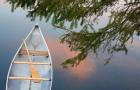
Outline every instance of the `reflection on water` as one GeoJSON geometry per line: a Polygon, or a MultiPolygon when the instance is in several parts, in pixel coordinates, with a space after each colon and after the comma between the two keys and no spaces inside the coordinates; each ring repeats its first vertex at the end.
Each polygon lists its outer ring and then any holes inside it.
{"type": "Polygon", "coordinates": [[[94,54],[88,56],[85,61],[81,62],[78,66],[73,68],[63,69],[61,65],[60,64],[66,59],[76,55],[78,53],[74,52],[70,52],[69,48],[64,44],[60,44],[59,41],[58,37],[60,37],[63,33],[63,31],[58,30],[54,30],[54,29],[50,24],[45,22],[45,20],[39,21],[38,19],[35,21],[31,22],[30,19],[26,18],[27,11],[25,9],[25,11],[20,8],[18,8],[13,14],[10,10],[10,5],[6,4],[1,6],[0,7],[0,38],[0,78],[1,76],[0,83],[0,88],[1,90],[5,90],[5,85],[6,77],[9,65],[12,59],[22,40],[29,32],[32,27],[38,22],[43,31],[46,36],[46,40],[50,49],[52,56],[53,63],[54,69],[54,78],[53,83],[52,90],[139,90],[140,86],[140,71],[139,73],[140,67],[140,59],[139,61],[140,55],[139,56],[140,51],[139,42],[138,40],[134,41],[134,44],[129,46],[130,51],[129,51],[127,56],[123,53],[116,53],[109,64],[106,66],[102,65],[104,64],[104,60],[102,60],[108,56],[104,55],[100,55],[100,57],[95,57],[94,54]]]}
{"type": "Polygon", "coordinates": [[[7,0],[0,0],[0,4],[4,4],[6,1],[7,0]]]}
{"type": "MultiPolygon", "coordinates": [[[[75,54],[78,54],[75,52],[71,52],[67,46],[59,43],[60,42],[55,39],[51,38],[50,38],[46,40],[48,43],[48,45],[52,54],[52,59],[55,60],[54,66],[55,66],[54,68],[58,70],[63,70],[63,69],[60,64],[61,64],[64,59],[65,61],[65,58],[67,58],[75,56],[75,54]]],[[[96,69],[96,66],[94,60],[93,62],[93,57],[88,56],[90,57],[86,58],[88,59],[80,63],[81,64],[76,67],[70,68],[65,70],[68,70],[69,74],[71,74],[71,75],[80,79],[86,79],[88,78],[95,73],[96,69]]]]}
{"type": "MultiPolygon", "coordinates": [[[[136,0],[132,1],[126,0],[118,1],[120,0],[109,0],[107,1],[93,0],[87,1],[89,0],[80,1],[82,0],[71,0],[73,1],[64,0],[58,1],[60,0],[32,0],[28,1],[14,0],[8,0],[8,3],[10,3],[12,11],[16,10],[17,8],[21,8],[25,10],[28,10],[27,17],[28,17],[32,20],[36,20],[37,17],[40,17],[41,20],[44,19],[47,21],[51,22],[52,25],[58,28],[61,28],[67,31],[67,34],[64,34],[61,38],[61,43],[66,43],[68,44],[71,51],[77,51],[78,53],[77,55],[68,59],[61,64],[65,67],[69,64],[73,66],[76,66],[87,57],[90,52],[93,52],[100,55],[99,50],[101,50],[110,54],[121,51],[125,52],[127,55],[128,49],[126,44],[128,40],[133,39],[133,35],[136,34],[138,37],[140,34],[140,24],[139,26],[140,19],[139,15],[140,11],[139,12],[140,5],[138,1],[136,0]],[[96,29],[95,28],[95,23],[98,22],[98,18],[105,16],[109,18],[106,24],[106,26],[100,26],[100,28],[96,29]],[[71,30],[73,29],[79,29],[79,31],[78,32],[74,31],[71,30]],[[80,28],[77,27],[82,27],[80,28]]],[[[108,60],[107,63],[109,62],[108,60]]]]}
{"type": "Polygon", "coordinates": [[[74,76],[82,80],[89,78],[89,77],[94,76],[94,73],[96,73],[96,64],[88,60],[86,60],[82,62],[81,61],[80,65],[76,66],[78,67],[71,68],[71,70],[70,71],[72,75],[76,75],[74,76]]]}

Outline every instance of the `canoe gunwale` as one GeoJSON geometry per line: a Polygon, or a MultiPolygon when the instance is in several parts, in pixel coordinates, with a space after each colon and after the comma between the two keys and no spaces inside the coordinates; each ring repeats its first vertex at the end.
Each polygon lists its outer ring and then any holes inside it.
{"type": "MultiPolygon", "coordinates": [[[[39,26],[39,30],[42,37],[44,43],[47,48],[50,60],[51,65],[52,65],[52,60],[49,48],[48,47],[47,42],[45,40],[41,30],[39,26]]],[[[51,66],[51,79],[50,90],[51,90],[52,86],[53,76],[53,67],[51,66]]]]}

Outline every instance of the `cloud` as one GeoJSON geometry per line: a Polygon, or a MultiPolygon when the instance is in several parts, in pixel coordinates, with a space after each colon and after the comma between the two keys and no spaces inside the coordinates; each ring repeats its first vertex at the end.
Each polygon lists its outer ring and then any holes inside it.
{"type": "MultiPolygon", "coordinates": [[[[68,47],[68,46],[64,44],[60,44],[58,40],[54,38],[47,38],[47,40],[46,40],[48,44],[48,46],[50,50],[53,62],[53,65],[56,70],[62,70],[62,71],[64,70],[61,65],[62,62],[68,58],[70,58],[76,55],[78,53],[76,52],[71,52],[68,47]]],[[[87,59],[82,62],[77,67],[66,69],[69,70],[69,74],[73,76],[74,77],[76,77],[80,79],[85,79],[89,77],[94,74],[96,70],[96,66],[92,58],[92,62],[89,56],[87,59]]]]}
{"type": "Polygon", "coordinates": [[[81,64],[76,67],[72,68],[69,69],[71,70],[69,70],[72,75],[80,79],[85,79],[91,76],[92,75],[93,77],[93,75],[96,71],[96,67],[95,63],[90,61],[90,60],[87,59],[85,60],[84,61],[80,63],[81,64]]]}
{"type": "Polygon", "coordinates": [[[140,48],[140,40],[136,39],[135,40],[134,38],[132,43],[130,39],[127,43],[128,47],[131,47],[140,48]]]}
{"type": "Polygon", "coordinates": [[[7,0],[0,0],[0,4],[4,4],[6,1],[7,0]]]}

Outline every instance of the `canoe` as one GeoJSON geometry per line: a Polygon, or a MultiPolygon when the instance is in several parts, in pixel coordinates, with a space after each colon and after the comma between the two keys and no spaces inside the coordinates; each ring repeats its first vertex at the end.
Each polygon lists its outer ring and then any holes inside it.
{"type": "Polygon", "coordinates": [[[52,84],[52,79],[53,74],[52,63],[51,56],[46,42],[44,38],[41,30],[39,26],[37,25],[36,24],[28,35],[23,41],[21,45],[17,51],[13,59],[9,68],[8,75],[7,74],[6,90],[51,90],[52,84]]]}

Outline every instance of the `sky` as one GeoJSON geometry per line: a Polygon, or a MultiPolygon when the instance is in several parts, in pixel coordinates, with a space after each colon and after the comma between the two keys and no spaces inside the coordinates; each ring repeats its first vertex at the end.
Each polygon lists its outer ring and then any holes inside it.
{"type": "Polygon", "coordinates": [[[6,1],[7,0],[0,0],[0,4],[4,4],[6,1]]]}

